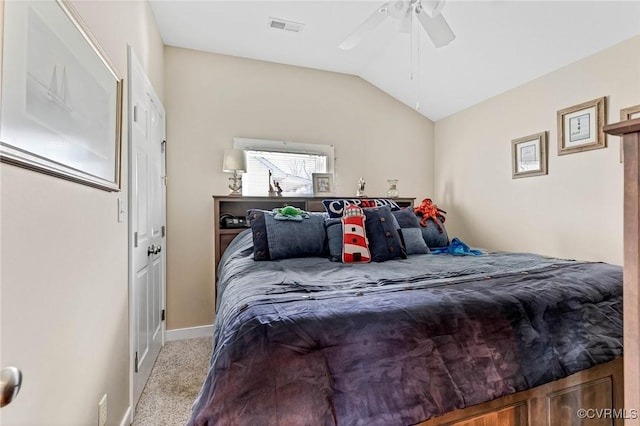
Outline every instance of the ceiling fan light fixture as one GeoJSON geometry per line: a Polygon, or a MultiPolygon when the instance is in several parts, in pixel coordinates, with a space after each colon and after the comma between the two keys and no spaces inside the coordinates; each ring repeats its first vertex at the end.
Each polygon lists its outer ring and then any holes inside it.
{"type": "Polygon", "coordinates": [[[448,44],[455,39],[455,35],[448,24],[441,12],[446,0],[395,0],[386,3],[381,6],[351,33],[347,37],[338,47],[343,50],[349,50],[357,46],[368,33],[376,28],[389,16],[398,19],[398,31],[407,33],[411,33],[411,27],[412,15],[414,14],[426,32],[436,48],[442,47],[448,44]],[[424,10],[426,6],[429,10],[424,10]]]}

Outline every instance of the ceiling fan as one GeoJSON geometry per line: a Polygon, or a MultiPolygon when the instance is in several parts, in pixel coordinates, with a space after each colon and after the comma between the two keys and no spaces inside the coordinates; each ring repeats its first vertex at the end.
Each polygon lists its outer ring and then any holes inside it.
{"type": "Polygon", "coordinates": [[[441,12],[446,0],[398,0],[388,2],[382,5],[350,34],[338,47],[343,50],[350,50],[357,46],[369,32],[373,30],[389,17],[393,18],[398,20],[398,31],[411,34],[412,18],[416,18],[429,37],[436,48],[442,47],[450,43],[456,37],[441,12]]]}

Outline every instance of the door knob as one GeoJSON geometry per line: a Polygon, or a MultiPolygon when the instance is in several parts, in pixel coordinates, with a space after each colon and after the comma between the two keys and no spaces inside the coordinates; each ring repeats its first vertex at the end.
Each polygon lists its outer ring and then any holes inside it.
{"type": "Polygon", "coordinates": [[[7,367],[0,370],[0,407],[3,407],[11,403],[17,396],[21,386],[22,378],[22,373],[17,367],[7,367]]]}
{"type": "Polygon", "coordinates": [[[150,256],[151,254],[155,254],[155,246],[153,245],[149,247],[148,246],[147,255],[150,256]]]}
{"type": "Polygon", "coordinates": [[[161,252],[162,248],[160,245],[158,246],[157,246],[153,253],[153,254],[157,254],[161,252]]]}

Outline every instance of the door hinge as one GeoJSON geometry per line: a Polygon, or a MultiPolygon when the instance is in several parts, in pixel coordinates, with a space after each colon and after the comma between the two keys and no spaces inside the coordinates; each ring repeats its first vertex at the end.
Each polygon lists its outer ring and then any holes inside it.
{"type": "Polygon", "coordinates": [[[161,236],[164,237],[165,237],[166,233],[166,229],[164,225],[161,228],[161,236]]]}
{"type": "Polygon", "coordinates": [[[134,232],[134,247],[138,247],[138,233],[136,232],[134,232]]]}
{"type": "Polygon", "coordinates": [[[167,181],[168,177],[166,175],[161,178],[163,182],[163,185],[166,186],[167,186],[167,181]]]}
{"type": "Polygon", "coordinates": [[[134,365],[134,370],[136,374],[138,371],[138,353],[136,350],[135,354],[134,365]]]}
{"type": "Polygon", "coordinates": [[[167,141],[165,140],[164,139],[161,143],[161,152],[164,153],[166,149],[166,145],[167,141]]]}
{"type": "Polygon", "coordinates": [[[165,321],[166,316],[165,313],[165,309],[162,309],[161,314],[161,321],[165,321]]]}

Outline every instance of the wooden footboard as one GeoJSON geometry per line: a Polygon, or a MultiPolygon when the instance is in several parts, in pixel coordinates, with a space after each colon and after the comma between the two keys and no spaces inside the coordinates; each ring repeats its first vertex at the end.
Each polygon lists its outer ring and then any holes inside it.
{"type": "Polygon", "coordinates": [[[606,364],[602,364],[550,383],[463,409],[447,413],[442,416],[420,423],[419,426],[451,425],[460,426],[486,426],[490,425],[511,426],[556,426],[588,424],[595,425],[622,426],[625,417],[632,418],[639,414],[632,410],[623,411],[623,362],[621,357],[606,364]]]}

